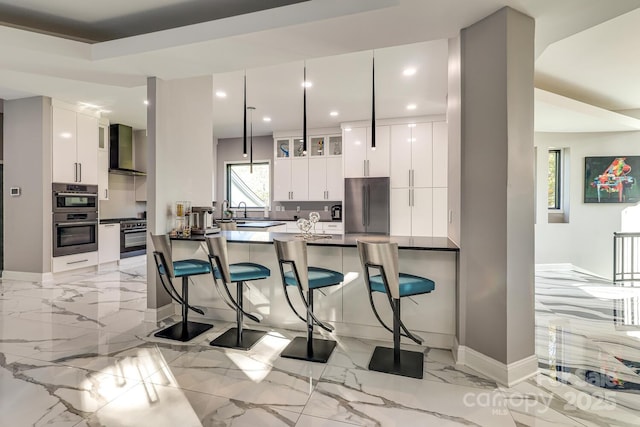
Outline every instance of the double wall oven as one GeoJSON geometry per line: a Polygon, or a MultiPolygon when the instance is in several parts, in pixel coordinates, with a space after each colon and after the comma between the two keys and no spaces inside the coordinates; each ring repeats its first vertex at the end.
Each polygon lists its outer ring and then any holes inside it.
{"type": "Polygon", "coordinates": [[[52,204],[53,210],[53,257],[96,251],[98,250],[98,187],[94,185],[89,185],[54,183],[52,188],[53,198],[52,204]]]}

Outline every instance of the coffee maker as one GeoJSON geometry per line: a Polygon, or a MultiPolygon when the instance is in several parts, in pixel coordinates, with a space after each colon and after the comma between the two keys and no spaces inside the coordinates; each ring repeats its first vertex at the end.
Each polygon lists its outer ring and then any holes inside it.
{"type": "Polygon", "coordinates": [[[191,207],[191,234],[204,234],[216,231],[213,225],[213,207],[191,207]]]}
{"type": "Polygon", "coordinates": [[[333,205],[331,208],[331,216],[332,220],[342,220],[342,206],[340,205],[333,205]]]}

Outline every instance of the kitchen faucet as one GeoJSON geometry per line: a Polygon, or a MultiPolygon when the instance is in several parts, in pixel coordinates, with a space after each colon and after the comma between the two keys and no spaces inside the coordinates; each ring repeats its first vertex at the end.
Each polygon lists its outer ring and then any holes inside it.
{"type": "Polygon", "coordinates": [[[247,207],[246,202],[242,201],[240,203],[239,201],[237,208],[239,209],[241,204],[245,205],[244,206],[244,217],[246,220],[247,216],[247,207]]]}

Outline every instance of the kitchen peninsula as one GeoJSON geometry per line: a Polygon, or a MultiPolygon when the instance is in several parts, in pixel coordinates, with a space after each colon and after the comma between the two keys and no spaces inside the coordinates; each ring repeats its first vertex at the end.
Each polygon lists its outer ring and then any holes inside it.
{"type": "MultiPolygon", "coordinates": [[[[402,311],[403,320],[410,329],[425,339],[425,345],[452,349],[455,335],[456,317],[456,273],[459,248],[446,237],[417,237],[347,234],[328,237],[308,241],[309,264],[343,272],[346,280],[342,285],[316,295],[314,310],[319,317],[332,323],[337,335],[389,340],[392,336],[379,325],[372,312],[368,298],[356,245],[357,240],[399,243],[399,265],[401,271],[428,277],[436,282],[436,290],[429,294],[413,297],[403,302],[402,311]]],[[[271,270],[271,275],[268,279],[249,283],[244,295],[246,308],[251,312],[258,312],[263,318],[261,324],[266,327],[299,329],[303,327],[287,306],[272,239],[283,240],[301,238],[289,233],[250,231],[224,231],[220,233],[227,238],[230,263],[246,261],[262,264],[271,270]]],[[[204,319],[234,321],[235,313],[226,306],[217,293],[211,276],[193,276],[194,283],[190,289],[190,300],[205,311],[204,319]]],[[[179,238],[172,239],[174,260],[189,258],[207,259],[205,237],[201,235],[187,239],[179,238]]],[[[384,294],[375,294],[374,298],[381,314],[390,324],[392,314],[384,294]]],[[[295,306],[304,311],[297,297],[292,297],[295,306]]],[[[194,320],[202,316],[190,313],[194,320]]],[[[250,325],[252,321],[244,319],[250,325]]]]}

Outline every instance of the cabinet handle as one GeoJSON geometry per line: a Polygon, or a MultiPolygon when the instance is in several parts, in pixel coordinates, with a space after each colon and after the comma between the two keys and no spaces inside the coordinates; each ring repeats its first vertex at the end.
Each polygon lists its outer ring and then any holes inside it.
{"type": "Polygon", "coordinates": [[[79,178],[78,182],[82,182],[82,164],[80,163],[78,163],[79,167],[79,178]]]}
{"type": "Polygon", "coordinates": [[[68,265],[81,263],[86,262],[88,262],[88,259],[82,259],[84,260],[79,260],[65,263],[68,265]]]}
{"type": "Polygon", "coordinates": [[[409,169],[408,172],[408,186],[411,187],[412,185],[411,169],[409,169]]]}
{"type": "Polygon", "coordinates": [[[411,169],[411,185],[412,187],[415,186],[415,170],[411,169]]]}
{"type": "Polygon", "coordinates": [[[78,163],[76,162],[74,162],[74,182],[78,182],[78,163]]]}
{"type": "Polygon", "coordinates": [[[368,161],[364,160],[363,161],[363,176],[367,176],[366,173],[366,162],[368,161]]]}
{"type": "Polygon", "coordinates": [[[367,176],[370,176],[370,162],[367,158],[366,163],[367,161],[366,165],[367,163],[367,176]]]}
{"type": "Polygon", "coordinates": [[[105,199],[108,199],[108,189],[105,189],[105,199]]]}

